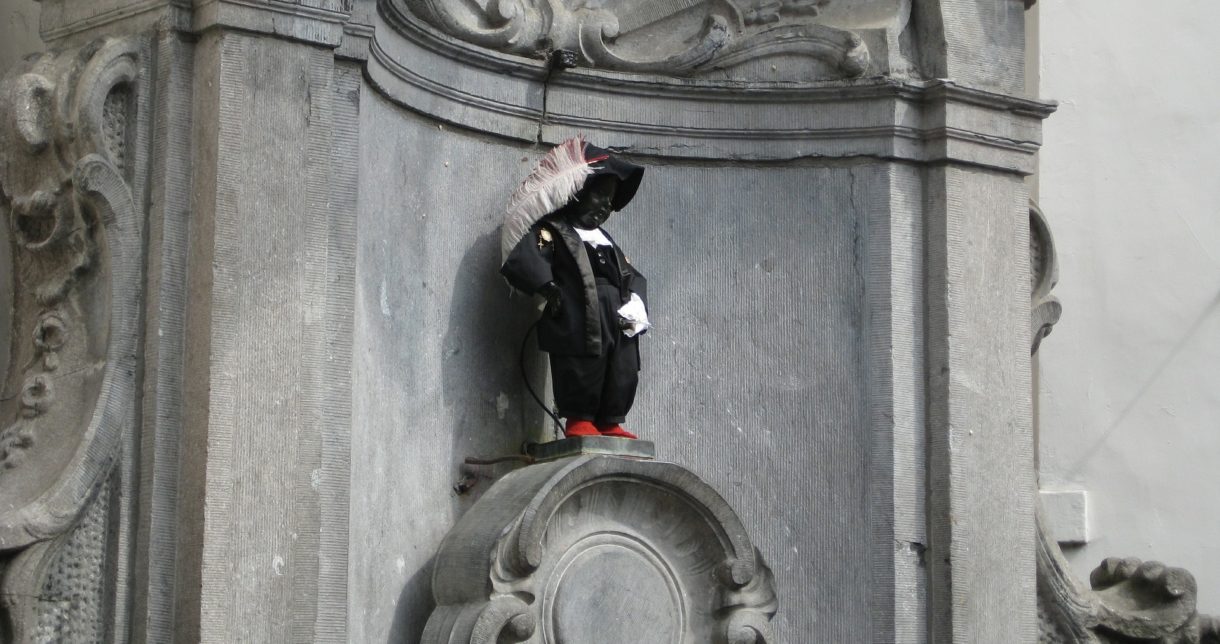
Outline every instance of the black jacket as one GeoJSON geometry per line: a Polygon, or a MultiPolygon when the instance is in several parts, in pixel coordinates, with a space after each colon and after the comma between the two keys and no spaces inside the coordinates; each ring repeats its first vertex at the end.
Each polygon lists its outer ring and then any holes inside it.
{"type": "MultiPolygon", "coordinates": [[[[543,315],[538,327],[539,349],[552,353],[571,355],[600,355],[602,351],[600,320],[594,274],[582,241],[570,224],[560,218],[548,217],[535,224],[510,253],[500,271],[513,287],[528,294],[535,294],[548,282],[554,282],[560,290],[560,316],[543,315]]],[[[627,260],[615,243],[613,247],[619,269],[621,304],[625,304],[633,291],[647,304],[646,279],[627,260]]]]}

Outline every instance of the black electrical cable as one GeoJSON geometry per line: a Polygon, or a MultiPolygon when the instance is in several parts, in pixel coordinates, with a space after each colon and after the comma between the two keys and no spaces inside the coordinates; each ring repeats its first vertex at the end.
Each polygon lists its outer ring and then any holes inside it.
{"type": "Polygon", "coordinates": [[[525,365],[525,354],[526,348],[530,334],[534,332],[542,318],[539,318],[527,331],[523,338],[519,354],[519,362],[521,374],[524,383],[532,398],[545,413],[552,419],[555,424],[557,434],[562,433],[562,424],[556,413],[549,409],[534,390],[529,380],[525,365]]]}

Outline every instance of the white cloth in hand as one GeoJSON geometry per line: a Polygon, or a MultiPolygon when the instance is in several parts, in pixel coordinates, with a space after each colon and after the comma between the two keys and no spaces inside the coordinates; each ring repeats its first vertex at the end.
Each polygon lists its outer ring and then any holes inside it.
{"type": "Polygon", "coordinates": [[[640,297],[633,292],[629,301],[620,308],[617,312],[622,323],[624,336],[633,337],[648,330],[651,326],[644,303],[640,297]]]}

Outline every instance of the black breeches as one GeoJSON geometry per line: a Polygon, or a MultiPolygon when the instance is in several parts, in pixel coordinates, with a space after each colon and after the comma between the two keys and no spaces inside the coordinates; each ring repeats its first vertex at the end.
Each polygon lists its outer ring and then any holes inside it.
{"type": "Polygon", "coordinates": [[[590,420],[597,424],[610,425],[622,423],[633,404],[638,381],[639,363],[638,338],[628,338],[618,329],[617,310],[620,297],[618,288],[599,283],[598,290],[601,317],[602,353],[596,356],[550,355],[551,372],[555,399],[559,415],[568,419],[590,420]]]}

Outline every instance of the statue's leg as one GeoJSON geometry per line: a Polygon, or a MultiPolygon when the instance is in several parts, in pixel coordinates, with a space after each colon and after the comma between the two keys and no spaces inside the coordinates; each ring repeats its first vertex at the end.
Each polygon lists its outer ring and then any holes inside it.
{"type": "Polygon", "coordinates": [[[635,438],[620,427],[633,404],[638,384],[639,365],[638,338],[619,337],[611,346],[607,359],[600,407],[594,422],[603,434],[635,438]],[[617,427],[619,432],[613,431],[617,427]]]}
{"type": "Polygon", "coordinates": [[[595,435],[597,430],[590,424],[595,418],[601,405],[601,396],[606,370],[606,352],[599,356],[586,356],[550,354],[553,391],[558,413],[567,420],[565,434],[569,436],[576,435],[595,435]],[[584,421],[579,426],[576,421],[584,421]]]}

